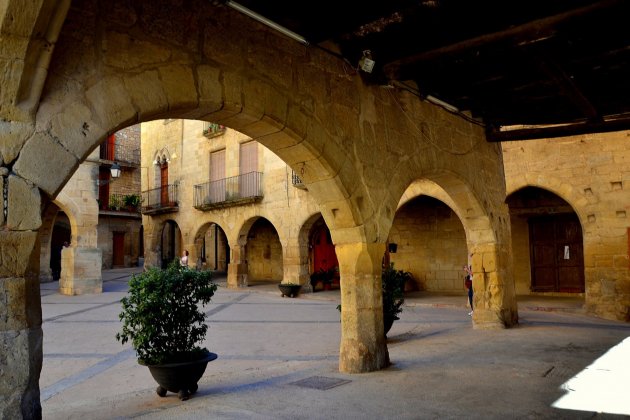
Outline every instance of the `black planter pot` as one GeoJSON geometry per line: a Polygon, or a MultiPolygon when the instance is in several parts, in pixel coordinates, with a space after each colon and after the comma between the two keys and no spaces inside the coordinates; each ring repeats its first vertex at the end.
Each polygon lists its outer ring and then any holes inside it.
{"type": "Polygon", "coordinates": [[[393,324],[394,321],[399,318],[394,318],[394,316],[385,314],[384,315],[383,319],[384,323],[384,331],[385,337],[391,328],[393,324]]]}
{"type": "Polygon", "coordinates": [[[282,294],[282,297],[286,296],[291,297],[297,297],[301,289],[301,285],[289,284],[279,284],[278,286],[282,294]]]}
{"type": "Polygon", "coordinates": [[[147,365],[140,360],[139,363],[148,367],[151,374],[158,384],[156,391],[159,396],[164,397],[168,391],[178,393],[180,400],[187,400],[189,396],[197,391],[198,387],[197,383],[205,371],[208,362],[215,360],[218,356],[214,353],[209,352],[204,358],[193,361],[155,365],[147,365]]]}

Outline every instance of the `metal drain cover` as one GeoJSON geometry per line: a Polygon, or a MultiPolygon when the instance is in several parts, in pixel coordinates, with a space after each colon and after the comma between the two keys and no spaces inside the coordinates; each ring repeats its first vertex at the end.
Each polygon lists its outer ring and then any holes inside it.
{"type": "Polygon", "coordinates": [[[291,384],[303,387],[322,390],[327,390],[350,382],[352,381],[348,380],[319,376],[315,376],[307,378],[291,383],[291,384]]]}

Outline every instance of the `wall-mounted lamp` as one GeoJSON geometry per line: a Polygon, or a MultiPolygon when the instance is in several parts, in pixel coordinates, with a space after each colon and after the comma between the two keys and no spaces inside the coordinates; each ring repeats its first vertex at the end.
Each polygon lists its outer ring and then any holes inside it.
{"type": "Polygon", "coordinates": [[[388,252],[391,253],[396,253],[397,251],[397,243],[389,243],[388,246],[388,252]]]}
{"type": "Polygon", "coordinates": [[[369,50],[363,50],[363,55],[359,61],[359,68],[365,72],[367,73],[371,73],[374,67],[375,63],[375,62],[372,58],[371,51],[369,50]]]}
{"type": "Polygon", "coordinates": [[[111,179],[109,180],[97,180],[97,186],[100,186],[108,184],[119,178],[121,175],[121,169],[120,165],[116,162],[114,162],[110,168],[111,179]]]}

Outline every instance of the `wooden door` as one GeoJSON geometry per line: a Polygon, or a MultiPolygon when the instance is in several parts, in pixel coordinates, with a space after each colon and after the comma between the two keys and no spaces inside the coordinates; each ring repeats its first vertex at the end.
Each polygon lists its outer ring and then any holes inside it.
{"type": "Polygon", "coordinates": [[[532,276],[532,291],[543,292],[584,292],[584,270],[582,236],[581,226],[575,213],[566,215],[554,215],[530,218],[530,241],[532,276]]]}
{"type": "Polygon", "coordinates": [[[163,163],[160,168],[160,205],[164,206],[168,205],[169,201],[168,182],[168,163],[163,163]]]}
{"type": "Polygon", "coordinates": [[[124,232],[113,232],[113,249],[112,266],[124,266],[124,254],[125,256],[124,247],[124,232]]]}
{"type": "Polygon", "coordinates": [[[106,146],[106,155],[105,159],[110,160],[115,160],[115,151],[116,139],[115,135],[111,135],[107,137],[106,146]]]}

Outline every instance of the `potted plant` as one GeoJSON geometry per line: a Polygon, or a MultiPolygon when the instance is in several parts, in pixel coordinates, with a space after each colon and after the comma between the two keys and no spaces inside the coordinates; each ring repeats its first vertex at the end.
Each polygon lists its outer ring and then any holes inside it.
{"type": "Polygon", "coordinates": [[[302,286],[300,284],[288,283],[280,283],[278,286],[281,292],[282,297],[288,296],[289,297],[297,297],[300,291],[302,286]]]}
{"type": "Polygon", "coordinates": [[[138,207],[140,204],[140,196],[137,194],[131,194],[129,195],[125,195],[123,198],[123,203],[129,212],[133,212],[137,211],[138,207]]]}
{"type": "MultiPolygon", "coordinates": [[[[395,270],[392,262],[389,268],[383,269],[382,274],[382,302],[383,314],[384,334],[386,336],[392,326],[394,321],[399,319],[398,314],[402,313],[402,306],[404,303],[404,287],[406,282],[412,279],[412,274],[402,270],[395,270]]],[[[341,304],[336,307],[341,313],[341,304]]]]}
{"type": "Polygon", "coordinates": [[[396,270],[392,262],[390,266],[382,271],[382,291],[383,309],[384,331],[386,336],[392,326],[394,321],[399,319],[398,315],[402,312],[402,306],[404,303],[404,289],[407,282],[413,280],[411,273],[401,270],[396,270]]]}
{"type": "Polygon", "coordinates": [[[199,346],[205,337],[208,327],[205,322],[206,314],[200,310],[199,304],[205,306],[211,299],[218,286],[211,281],[211,272],[192,270],[180,267],[178,261],[173,261],[165,270],[153,267],[138,275],[134,275],[130,281],[128,295],[121,300],[122,310],[119,317],[123,324],[120,332],[116,334],[116,339],[123,344],[130,341],[137,354],[139,364],[147,365],[158,386],[156,392],[162,397],[169,391],[178,393],[181,400],[185,400],[197,390],[197,383],[205,371],[207,364],[218,356],[199,346]]]}

